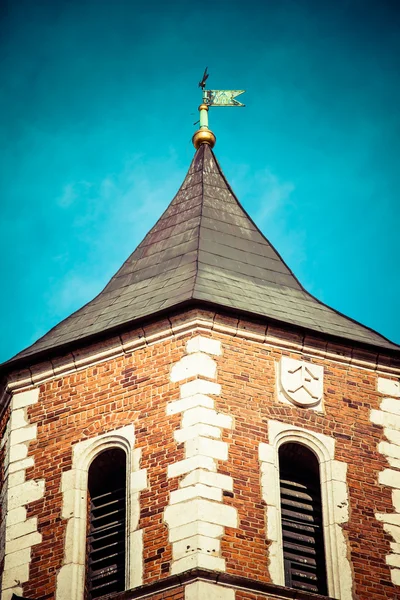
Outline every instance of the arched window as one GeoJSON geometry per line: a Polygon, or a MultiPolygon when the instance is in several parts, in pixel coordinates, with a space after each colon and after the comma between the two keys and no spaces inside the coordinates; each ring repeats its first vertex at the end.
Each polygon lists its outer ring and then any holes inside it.
{"type": "Polygon", "coordinates": [[[285,580],[285,585],[292,588],[327,595],[327,583],[323,528],[320,475],[319,462],[314,453],[305,446],[298,443],[289,442],[279,446],[280,497],[283,553],[285,580]]]}
{"type": "Polygon", "coordinates": [[[125,587],[126,541],[126,454],[121,448],[110,448],[100,453],[91,463],[88,474],[88,506],[86,587],[88,600],[93,600],[114,592],[123,591],[125,587]]]}
{"type": "MultiPolygon", "coordinates": [[[[61,481],[62,501],[62,518],[66,520],[66,528],[63,564],[57,575],[56,600],[87,600],[89,583],[88,572],[88,538],[90,495],[88,488],[88,473],[92,467],[89,485],[92,495],[95,496],[96,479],[100,482],[115,481],[113,490],[125,485],[125,471],[127,485],[125,519],[126,539],[124,570],[124,589],[131,589],[143,585],[143,530],[139,528],[140,508],[140,492],[147,488],[147,470],[140,468],[141,456],[141,448],[135,448],[135,427],[131,424],[78,442],[73,447],[71,469],[63,472],[61,481]],[[109,461],[113,468],[105,466],[108,451],[113,451],[114,460],[109,461]],[[97,460],[105,462],[99,470],[95,464],[97,460]],[[97,475],[101,471],[101,478],[97,475]]],[[[96,595],[93,589],[91,598],[101,597],[100,592],[96,595]]]]}

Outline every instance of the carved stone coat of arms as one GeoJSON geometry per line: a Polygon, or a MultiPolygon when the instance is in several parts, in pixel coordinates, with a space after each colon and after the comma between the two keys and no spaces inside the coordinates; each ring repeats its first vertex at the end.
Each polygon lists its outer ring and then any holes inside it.
{"type": "Polygon", "coordinates": [[[321,403],[323,394],[323,368],[322,366],[282,356],[278,377],[279,390],[286,399],[299,406],[313,407],[321,403]]]}

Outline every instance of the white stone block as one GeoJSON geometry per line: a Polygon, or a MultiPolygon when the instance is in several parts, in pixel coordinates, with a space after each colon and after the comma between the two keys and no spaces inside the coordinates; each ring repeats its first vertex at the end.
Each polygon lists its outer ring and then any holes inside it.
{"type": "Polygon", "coordinates": [[[331,470],[332,480],[342,482],[346,482],[347,474],[347,463],[340,461],[336,460],[332,460],[331,463],[331,470]]]}
{"type": "Polygon", "coordinates": [[[385,469],[379,473],[378,478],[379,483],[386,486],[400,489],[400,473],[392,469],[385,469]]]}
{"type": "Polygon", "coordinates": [[[12,411],[11,416],[11,430],[14,430],[23,427],[29,426],[29,424],[26,417],[26,410],[22,408],[21,409],[17,409],[12,411]]]}
{"type": "Polygon", "coordinates": [[[201,581],[197,581],[186,586],[185,591],[185,600],[235,600],[235,592],[233,589],[225,587],[224,586],[201,581]]]}
{"type": "Polygon", "coordinates": [[[17,538],[7,543],[7,553],[10,552],[10,553],[30,547],[33,545],[38,544],[43,540],[41,534],[36,531],[17,538]]]}
{"type": "Polygon", "coordinates": [[[215,403],[213,399],[208,396],[199,393],[192,396],[188,396],[182,399],[167,403],[167,415],[171,415],[179,413],[189,409],[199,407],[214,408],[215,403]]]}
{"type": "Polygon", "coordinates": [[[11,526],[26,520],[26,516],[27,512],[25,507],[18,507],[7,512],[7,526],[11,526]]]}
{"type": "Polygon", "coordinates": [[[196,394],[213,395],[220,395],[221,391],[221,385],[216,383],[201,379],[198,379],[193,381],[185,383],[180,386],[180,394],[182,399],[196,394]]]}
{"type": "Polygon", "coordinates": [[[172,553],[173,551],[173,560],[179,560],[179,559],[193,554],[198,552],[211,555],[212,556],[218,556],[220,552],[220,539],[212,538],[200,535],[196,535],[179,541],[173,544],[172,553]]]}
{"type": "Polygon", "coordinates": [[[348,522],[349,516],[348,499],[347,486],[345,482],[333,481],[334,505],[334,517],[335,523],[340,524],[348,522]]]}
{"type": "Polygon", "coordinates": [[[276,506],[267,506],[267,539],[271,541],[278,541],[280,538],[280,522],[278,519],[278,514],[276,506]]]}
{"type": "Polygon", "coordinates": [[[32,548],[28,547],[21,550],[12,553],[8,553],[5,557],[4,570],[10,570],[21,565],[29,564],[31,559],[31,549],[32,548]]]}
{"type": "Polygon", "coordinates": [[[62,566],[57,575],[56,592],[55,596],[56,600],[75,600],[83,598],[84,594],[85,570],[85,564],[79,565],[73,563],[69,563],[62,566]]]}
{"type": "Polygon", "coordinates": [[[396,554],[390,554],[386,556],[386,564],[390,565],[388,566],[393,566],[399,568],[400,568],[400,555],[396,554]]]}
{"type": "MultiPolygon", "coordinates": [[[[10,452],[9,457],[10,463],[12,463],[18,461],[20,461],[26,458],[28,453],[28,448],[27,444],[23,443],[22,443],[10,447],[10,452]]],[[[10,468],[11,468],[11,464],[10,464],[10,468]]]]}
{"type": "Polygon", "coordinates": [[[400,513],[400,490],[394,489],[392,491],[392,501],[394,508],[396,512],[400,513]]]}
{"type": "Polygon", "coordinates": [[[274,464],[275,462],[275,455],[276,453],[273,447],[268,444],[264,443],[260,443],[259,446],[259,460],[262,462],[266,462],[274,464]]]}
{"type": "Polygon", "coordinates": [[[29,564],[24,564],[13,567],[8,570],[4,570],[2,577],[2,586],[3,590],[17,586],[29,580],[29,564]]]}
{"type": "Polygon", "coordinates": [[[139,446],[139,448],[132,449],[132,471],[136,471],[140,470],[142,451],[142,450],[139,446]]]}
{"type": "Polygon", "coordinates": [[[200,455],[201,456],[207,456],[219,460],[226,461],[228,457],[228,443],[221,441],[199,436],[196,438],[190,439],[186,442],[185,449],[186,458],[200,455]]]}
{"type": "Polygon", "coordinates": [[[9,491],[8,502],[8,509],[13,509],[35,501],[43,497],[44,493],[44,480],[36,481],[30,480],[20,485],[14,487],[9,491]]]}
{"type": "Polygon", "coordinates": [[[63,491],[63,501],[61,515],[62,519],[69,519],[74,515],[75,507],[80,505],[81,494],[83,494],[83,492],[73,489],[63,491]]]}
{"type": "Polygon", "coordinates": [[[31,440],[36,439],[37,433],[37,424],[29,425],[29,426],[11,431],[10,438],[10,443],[11,447],[17,444],[20,444],[31,440]]]}
{"type": "Polygon", "coordinates": [[[216,501],[222,502],[222,489],[203,485],[204,484],[196,484],[191,486],[190,486],[179,489],[170,493],[170,505],[179,503],[184,502],[193,498],[205,498],[216,501]]]}
{"type": "Polygon", "coordinates": [[[76,481],[75,483],[76,476],[75,469],[70,469],[72,470],[62,472],[61,475],[61,492],[63,493],[76,487],[76,481]]]}
{"type": "Polygon", "coordinates": [[[227,475],[203,470],[201,469],[197,469],[184,477],[180,482],[180,487],[190,486],[194,484],[200,483],[208,486],[220,488],[223,490],[232,491],[233,489],[233,481],[232,477],[227,475]]]}
{"type": "Polygon", "coordinates": [[[222,434],[221,429],[217,427],[200,423],[196,425],[182,429],[174,431],[174,437],[177,443],[182,443],[199,436],[214,438],[220,438],[222,434]]]}
{"type": "Polygon", "coordinates": [[[400,431],[397,431],[393,429],[385,428],[384,430],[384,434],[389,441],[395,444],[400,445],[400,431]]]}
{"type": "Polygon", "coordinates": [[[400,470],[400,459],[398,459],[387,456],[387,460],[390,466],[396,469],[400,470]]]}
{"type": "MultiPolygon", "coordinates": [[[[78,530],[77,526],[76,519],[69,519],[67,523],[66,528],[64,547],[64,558],[68,557],[68,559],[72,562],[80,564],[85,564],[85,553],[86,551],[85,544],[79,543],[77,545],[75,537],[78,530]]],[[[79,533],[85,535],[86,520],[79,519],[79,533]]]]}
{"type": "Polygon", "coordinates": [[[400,431],[400,415],[395,414],[373,409],[370,414],[370,420],[374,423],[395,430],[400,431]]]}
{"type": "Polygon", "coordinates": [[[222,355],[222,346],[220,341],[198,335],[198,336],[192,338],[187,342],[186,346],[186,350],[188,354],[199,352],[203,352],[207,354],[219,356],[222,355]]]}
{"type": "Polygon", "coordinates": [[[269,506],[277,506],[280,501],[279,489],[272,483],[275,481],[275,470],[276,470],[274,466],[266,463],[270,472],[268,473],[263,472],[261,476],[261,481],[262,497],[265,503],[269,506]]]}
{"type": "MultiPolygon", "coordinates": [[[[21,470],[25,470],[26,468],[34,466],[34,461],[33,457],[29,457],[22,459],[12,463],[9,466],[9,472],[10,474],[21,470]]],[[[27,448],[24,444],[24,448],[26,449],[27,448]]]]}
{"type": "Polygon", "coordinates": [[[168,478],[176,477],[190,472],[196,469],[200,468],[205,469],[211,471],[216,471],[217,467],[215,461],[211,457],[203,456],[195,456],[179,461],[168,466],[167,473],[168,478]]]}
{"type": "Polygon", "coordinates": [[[351,565],[348,559],[348,552],[347,539],[341,526],[336,524],[335,527],[335,535],[337,542],[338,553],[337,558],[338,562],[333,564],[334,568],[336,563],[336,574],[338,578],[337,581],[340,581],[340,589],[344,591],[340,593],[343,600],[353,600],[354,596],[352,591],[353,583],[353,575],[351,565]]]}
{"type": "Polygon", "coordinates": [[[223,428],[232,428],[232,417],[221,413],[218,413],[214,410],[203,408],[194,408],[184,412],[182,423],[182,428],[184,428],[201,423],[223,428]]]}
{"type": "Polygon", "coordinates": [[[375,513],[375,515],[376,519],[382,522],[398,526],[400,527],[400,514],[396,513],[375,513]]]}
{"type": "Polygon", "coordinates": [[[391,577],[392,583],[394,583],[396,585],[400,585],[400,569],[394,568],[392,569],[391,570],[391,577]]]}
{"type": "Polygon", "coordinates": [[[37,517],[33,517],[25,521],[11,525],[7,523],[6,534],[6,540],[9,541],[14,540],[20,537],[31,533],[37,531],[37,517]]]}
{"type": "Polygon", "coordinates": [[[397,380],[392,380],[382,377],[378,377],[377,384],[377,388],[379,393],[389,396],[400,397],[400,382],[397,380]]]}
{"type": "Polygon", "coordinates": [[[133,588],[137,587],[143,584],[143,529],[138,529],[130,533],[130,542],[129,546],[130,558],[129,564],[130,570],[130,587],[133,588]]]}
{"type": "Polygon", "coordinates": [[[225,572],[225,560],[221,558],[201,553],[195,553],[171,563],[171,574],[177,574],[197,567],[211,570],[225,572]]]}
{"type": "Polygon", "coordinates": [[[141,470],[131,473],[130,491],[133,493],[139,492],[147,488],[147,469],[141,469],[141,470]]]}
{"type": "Polygon", "coordinates": [[[237,511],[234,507],[218,503],[203,499],[188,500],[185,504],[184,512],[180,504],[169,506],[165,509],[165,520],[170,527],[177,527],[197,520],[215,524],[227,527],[237,527],[238,520],[237,515],[237,511]]]}
{"type": "Polygon", "coordinates": [[[172,366],[170,378],[172,382],[178,382],[193,377],[205,377],[211,379],[215,379],[217,366],[215,361],[206,354],[198,352],[184,357],[177,363],[172,366]]]}
{"type": "Polygon", "coordinates": [[[10,473],[7,480],[8,486],[9,489],[17,485],[20,485],[25,482],[25,472],[26,471],[23,470],[12,473],[10,473]]]}
{"type": "Polygon", "coordinates": [[[224,527],[214,524],[202,521],[195,521],[190,523],[176,527],[169,528],[169,540],[171,543],[197,535],[203,535],[212,538],[220,538],[224,533],[224,527]]]}
{"type": "Polygon", "coordinates": [[[14,394],[12,400],[12,410],[21,408],[32,405],[38,402],[39,394],[39,388],[35,388],[30,390],[14,394]]]}
{"type": "Polygon", "coordinates": [[[384,398],[381,403],[380,408],[382,410],[393,414],[400,415],[400,399],[388,398],[384,398]]]}
{"type": "Polygon", "coordinates": [[[393,553],[398,554],[400,555],[400,543],[390,542],[390,546],[393,553]]]}
{"type": "Polygon", "coordinates": [[[396,543],[400,543],[400,528],[399,526],[386,523],[383,524],[383,525],[385,532],[392,536],[392,537],[395,542],[396,543]]]}

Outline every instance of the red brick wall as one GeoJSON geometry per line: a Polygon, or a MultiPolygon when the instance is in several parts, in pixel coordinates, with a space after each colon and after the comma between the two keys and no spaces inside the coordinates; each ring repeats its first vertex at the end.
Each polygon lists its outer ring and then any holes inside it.
{"type": "MultiPolygon", "coordinates": [[[[389,539],[374,516],[374,512],[393,512],[390,490],[377,484],[378,473],[389,465],[377,451],[377,444],[383,437],[382,428],[371,423],[369,417],[371,408],[379,408],[380,399],[376,391],[376,373],[322,359],[312,361],[324,365],[324,414],[279,403],[275,395],[275,363],[284,354],[299,359],[299,355],[243,339],[213,332],[201,335],[211,335],[222,342],[223,356],[217,357],[218,369],[217,380],[222,386],[221,396],[215,400],[217,410],[234,416],[234,429],[224,433],[224,439],[230,444],[228,461],[219,463],[219,471],[234,478],[234,492],[224,496],[224,502],[237,507],[240,523],[239,530],[227,528],[222,545],[222,553],[229,573],[268,581],[268,544],[265,539],[265,509],[261,497],[258,443],[268,441],[268,419],[274,419],[335,437],[336,443],[335,458],[348,463],[348,478],[350,501],[350,521],[344,527],[348,535],[354,572],[355,596],[360,599],[394,599],[397,593],[391,582],[385,556],[390,552],[389,539]]],[[[171,550],[163,514],[169,500],[169,492],[177,488],[177,479],[167,479],[167,466],[183,458],[183,446],[175,443],[173,433],[180,425],[181,415],[166,416],[166,403],[179,397],[179,384],[169,383],[170,367],[184,355],[188,336],[165,340],[138,350],[133,353],[41,385],[39,403],[29,408],[29,419],[38,425],[38,439],[30,444],[30,455],[34,457],[35,466],[27,470],[27,478],[46,478],[45,497],[29,506],[28,517],[37,516],[43,543],[33,548],[29,583],[24,585],[24,595],[30,598],[53,598],[57,572],[62,565],[65,523],[61,518],[60,472],[71,469],[71,448],[74,443],[132,423],[136,431],[136,447],[142,448],[141,468],[147,468],[149,489],[141,494],[140,528],[144,530],[144,583],[149,583],[170,574],[171,550]]],[[[237,591],[237,600],[261,600],[261,596],[237,591]]],[[[182,596],[156,595],[153,600],[182,596]]]]}
{"type": "MultiPolygon", "coordinates": [[[[377,485],[378,473],[388,466],[384,457],[377,452],[377,445],[382,438],[382,428],[371,423],[369,417],[371,408],[378,408],[381,400],[376,391],[376,374],[345,365],[319,360],[311,361],[324,366],[324,414],[283,404],[277,401],[275,393],[275,362],[281,358],[282,350],[262,348],[256,343],[235,338],[224,342],[224,354],[219,361],[218,381],[222,384],[222,398],[217,400],[217,410],[230,413],[235,419],[235,429],[225,435],[226,441],[231,441],[229,459],[220,465],[220,471],[231,475],[236,483],[233,498],[226,498],[225,502],[237,506],[242,527],[238,530],[230,529],[222,544],[222,554],[227,557],[227,570],[232,573],[268,580],[264,517],[260,495],[258,452],[259,443],[267,440],[269,418],[315,431],[333,437],[336,443],[335,458],[348,464],[348,481],[350,501],[350,521],[343,527],[347,531],[351,548],[355,579],[355,590],[361,598],[394,598],[394,590],[384,558],[389,552],[389,539],[374,516],[375,512],[393,512],[390,489],[377,485]]],[[[299,355],[283,352],[295,359],[299,355]]]]}

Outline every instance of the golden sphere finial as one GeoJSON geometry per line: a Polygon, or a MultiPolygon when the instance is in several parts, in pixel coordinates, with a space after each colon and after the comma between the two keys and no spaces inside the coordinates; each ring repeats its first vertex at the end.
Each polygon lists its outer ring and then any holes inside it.
{"type": "Polygon", "coordinates": [[[216,142],[216,138],[212,131],[205,129],[200,129],[193,134],[192,140],[193,144],[197,151],[201,144],[206,144],[213,148],[216,142]]]}

